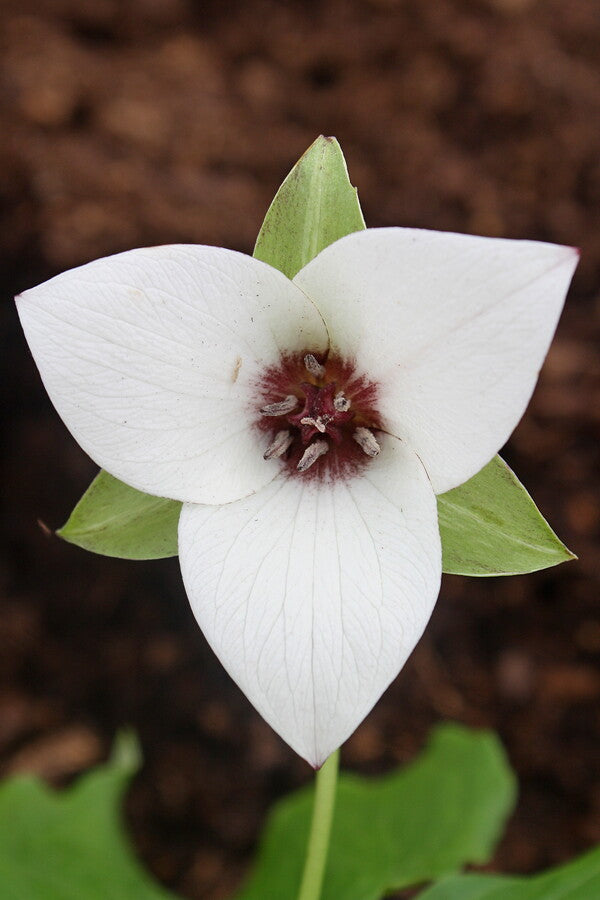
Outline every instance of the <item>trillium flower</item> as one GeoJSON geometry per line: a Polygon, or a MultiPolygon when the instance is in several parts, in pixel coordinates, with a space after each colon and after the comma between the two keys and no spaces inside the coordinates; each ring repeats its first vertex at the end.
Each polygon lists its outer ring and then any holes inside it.
{"type": "Polygon", "coordinates": [[[324,249],[292,279],[254,258],[216,247],[179,245],[129,251],[71,270],[17,298],[23,328],[49,395],[73,436],[98,465],[134,488],[183,502],[179,528],[179,551],[184,583],[197,621],[220,660],[263,717],[301,755],[317,766],[351,734],[404,664],[425,628],[439,592],[442,563],[435,497],[474,476],[503,445],[525,410],[555,329],[578,253],[562,246],[385,227],[353,233],[324,249]]]}

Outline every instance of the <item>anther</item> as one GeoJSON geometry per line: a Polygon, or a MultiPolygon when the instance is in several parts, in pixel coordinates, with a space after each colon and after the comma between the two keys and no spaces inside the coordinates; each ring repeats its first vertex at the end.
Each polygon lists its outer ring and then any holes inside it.
{"type": "Polygon", "coordinates": [[[305,417],[300,420],[300,424],[313,426],[315,428],[321,433],[325,433],[326,431],[328,422],[330,417],[326,416],[322,417],[318,416],[315,418],[309,417],[305,417]]]}
{"type": "Polygon", "coordinates": [[[324,440],[316,440],[307,447],[297,465],[297,470],[300,472],[304,472],[310,468],[321,456],[328,452],[329,448],[328,442],[324,440]]]}
{"type": "Polygon", "coordinates": [[[341,412],[345,412],[349,410],[351,404],[349,400],[340,392],[335,397],[333,403],[335,410],[341,412]]]}
{"type": "Polygon", "coordinates": [[[294,395],[288,395],[285,399],[280,401],[269,404],[262,408],[260,411],[264,416],[280,416],[285,415],[293,411],[297,406],[299,402],[297,397],[294,395]]]}
{"type": "Polygon", "coordinates": [[[370,430],[364,427],[357,427],[353,434],[353,438],[358,444],[366,455],[370,457],[375,457],[379,454],[381,447],[370,430]]]}
{"type": "Polygon", "coordinates": [[[279,458],[288,450],[293,441],[293,436],[288,430],[282,430],[277,432],[274,439],[262,456],[266,460],[273,458],[279,458]]]}
{"type": "Polygon", "coordinates": [[[307,371],[316,378],[320,379],[324,378],[326,371],[325,367],[319,363],[314,354],[310,353],[305,355],[304,360],[304,364],[307,371]]]}

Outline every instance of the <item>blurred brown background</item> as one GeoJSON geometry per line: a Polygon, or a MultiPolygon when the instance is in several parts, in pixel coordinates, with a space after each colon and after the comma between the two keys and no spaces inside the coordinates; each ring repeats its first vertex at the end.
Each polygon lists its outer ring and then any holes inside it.
{"type": "Polygon", "coordinates": [[[184,241],[220,244],[250,252],[267,205],[290,167],[320,131],[340,138],[370,226],[397,224],[563,242],[581,246],[584,256],[534,401],[505,454],[580,561],[529,577],[485,580],[447,578],[431,625],[404,672],[343,750],[346,767],[365,772],[380,772],[415,755],[433,723],[445,717],[498,730],[520,777],[521,800],[493,865],[523,873],[558,862],[600,840],[600,677],[598,450],[600,391],[598,268],[600,263],[599,4],[593,0],[339,0],[299,3],[168,0],[2,0],[0,228],[2,396],[7,422],[1,460],[4,509],[0,563],[0,771],[34,770],[60,784],[105,756],[116,728],[130,722],[140,734],[147,762],[128,800],[128,817],[138,849],[158,877],[190,898],[224,898],[239,883],[272,800],[309,779],[309,770],[264,724],[220,668],[192,619],[175,562],[129,563],[95,557],[47,537],[35,521],[58,527],[90,480],[95,468],[69,437],[44,394],[16,321],[11,294],[92,257],[140,245],[184,241]]]}

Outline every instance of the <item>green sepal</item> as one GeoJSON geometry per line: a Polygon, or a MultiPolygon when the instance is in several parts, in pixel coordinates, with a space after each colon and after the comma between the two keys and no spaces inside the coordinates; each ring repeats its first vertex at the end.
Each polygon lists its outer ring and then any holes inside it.
{"type": "Polygon", "coordinates": [[[175,556],[178,552],[177,532],[181,503],[147,494],[130,487],[102,469],[77,504],[65,525],[56,532],[63,539],[80,547],[103,555],[128,559],[144,560],[175,556]]]}
{"type": "Polygon", "coordinates": [[[341,147],[335,138],[320,136],[308,149],[295,165],[280,187],[270,206],[258,236],[253,256],[276,267],[291,279],[323,249],[342,237],[366,227],[360,206],[357,191],[351,184],[341,147]]]}
{"type": "Polygon", "coordinates": [[[501,457],[497,456],[476,475],[462,485],[438,497],[438,510],[442,548],[442,566],[445,573],[481,576],[523,574],[546,568],[576,558],[559,539],[542,516],[531,497],[512,471],[501,457]]]}

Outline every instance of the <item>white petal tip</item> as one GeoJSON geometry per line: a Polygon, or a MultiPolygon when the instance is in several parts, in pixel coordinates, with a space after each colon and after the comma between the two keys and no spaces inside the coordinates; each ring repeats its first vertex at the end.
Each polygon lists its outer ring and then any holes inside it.
{"type": "Polygon", "coordinates": [[[184,503],[179,524],[179,549],[183,580],[194,612],[204,634],[231,675],[265,719],[299,756],[316,769],[351,735],[407,660],[430,616],[440,586],[441,556],[436,500],[425,471],[417,457],[399,441],[385,435],[384,452],[369,465],[368,477],[324,486],[311,479],[281,478],[247,499],[216,508],[184,503]]]}

